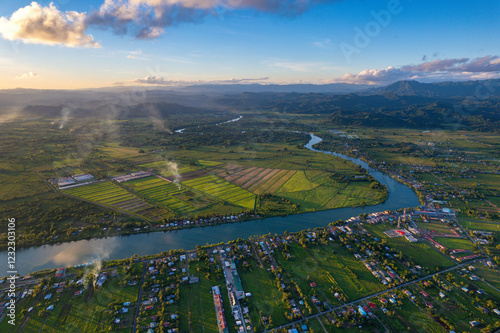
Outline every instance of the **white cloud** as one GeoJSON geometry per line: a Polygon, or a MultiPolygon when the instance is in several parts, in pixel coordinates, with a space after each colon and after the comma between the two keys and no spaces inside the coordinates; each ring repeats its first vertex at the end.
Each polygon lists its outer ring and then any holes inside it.
{"type": "Polygon", "coordinates": [[[382,84],[389,83],[401,80],[413,79],[423,81],[467,80],[496,78],[500,77],[500,57],[496,56],[488,55],[487,56],[473,59],[465,58],[460,58],[429,61],[416,65],[408,65],[397,68],[391,66],[385,69],[366,69],[357,74],[346,73],[343,77],[329,80],[332,82],[339,82],[361,84],[382,84]]]}
{"type": "Polygon", "coordinates": [[[138,50],[130,52],[129,53],[126,57],[127,59],[136,60],[150,60],[146,57],[144,56],[140,56],[142,55],[142,51],[143,50],[139,49],[138,50]]]}
{"type": "Polygon", "coordinates": [[[79,13],[75,11],[61,12],[52,3],[47,7],[43,7],[36,2],[32,2],[31,4],[14,12],[9,19],[5,17],[0,17],[0,33],[4,39],[11,40],[20,40],[26,43],[31,43],[51,45],[62,45],[70,47],[100,47],[98,43],[93,39],[92,35],[85,34],[86,26],[85,19],[87,13],[79,13]]]}
{"type": "Polygon", "coordinates": [[[37,74],[33,72],[28,72],[30,73],[25,73],[15,78],[18,79],[22,79],[33,78],[38,75],[37,74]]]}

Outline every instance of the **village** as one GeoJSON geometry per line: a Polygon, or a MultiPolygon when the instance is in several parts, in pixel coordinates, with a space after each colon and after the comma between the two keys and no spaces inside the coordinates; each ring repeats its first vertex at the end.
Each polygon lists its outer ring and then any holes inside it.
{"type": "MultiPolygon", "coordinates": [[[[498,267],[480,246],[491,235],[486,232],[466,232],[459,227],[454,210],[432,204],[414,209],[366,214],[331,223],[328,227],[281,235],[264,235],[244,241],[212,246],[200,246],[194,251],[171,251],[167,255],[85,264],[32,274],[19,279],[24,283],[17,296],[21,306],[24,325],[41,329],[47,325],[57,325],[75,320],[74,315],[86,308],[101,309],[102,315],[77,319],[89,327],[138,332],[188,332],[204,330],[223,333],[228,332],[327,332],[356,327],[360,331],[396,331],[398,327],[409,326],[418,329],[432,327],[437,331],[485,331],[499,321],[500,288],[487,281],[489,276],[498,274],[498,267]],[[460,240],[458,244],[445,242],[460,240]],[[452,306],[453,312],[446,311],[452,306]]],[[[1,302],[3,317],[5,313],[6,302],[1,302]]]]}

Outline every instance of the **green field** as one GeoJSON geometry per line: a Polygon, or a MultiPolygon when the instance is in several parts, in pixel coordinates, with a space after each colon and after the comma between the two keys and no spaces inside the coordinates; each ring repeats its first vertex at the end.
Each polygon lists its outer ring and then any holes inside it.
{"type": "Polygon", "coordinates": [[[377,291],[383,290],[383,286],[364,266],[364,265],[342,246],[336,243],[332,243],[327,245],[308,249],[302,247],[296,244],[292,245],[294,259],[288,260],[280,260],[280,264],[292,275],[292,279],[298,283],[304,292],[311,290],[309,282],[316,282],[317,286],[318,294],[323,296],[332,304],[337,301],[331,292],[330,288],[340,289],[350,300],[352,300],[377,291]],[[311,281],[306,280],[309,275],[311,281]]]}
{"type": "Polygon", "coordinates": [[[103,205],[115,207],[121,210],[125,210],[144,217],[156,219],[160,215],[167,213],[168,212],[154,209],[151,205],[136,196],[110,181],[105,182],[99,182],[88,185],[71,188],[64,190],[63,193],[94,202],[103,205]]]}
{"type": "Polygon", "coordinates": [[[442,255],[428,245],[423,243],[410,243],[404,237],[389,238],[382,232],[393,228],[389,225],[383,224],[379,224],[372,226],[365,225],[366,229],[372,232],[380,238],[386,240],[390,247],[392,247],[402,251],[406,255],[414,259],[416,263],[433,271],[438,268],[444,268],[453,266],[453,261],[442,255]]]}
{"type": "Polygon", "coordinates": [[[245,292],[249,292],[253,295],[247,299],[249,305],[251,322],[256,329],[256,331],[263,331],[264,327],[259,314],[261,311],[263,316],[271,316],[272,318],[273,326],[284,325],[287,321],[284,315],[286,308],[282,298],[282,294],[278,289],[271,273],[265,269],[258,266],[252,260],[250,270],[239,269],[238,273],[241,279],[243,288],[245,292]]]}
{"type": "Polygon", "coordinates": [[[137,199],[134,195],[123,189],[115,184],[111,182],[107,181],[108,182],[100,182],[88,185],[75,187],[64,190],[63,193],[69,194],[78,197],[91,201],[94,201],[102,204],[115,206],[127,201],[137,199]]]}
{"type": "Polygon", "coordinates": [[[467,239],[448,238],[444,237],[436,237],[433,239],[442,245],[450,249],[461,249],[468,250],[472,251],[474,248],[473,249],[473,244],[467,239]]]}
{"type": "Polygon", "coordinates": [[[199,195],[196,195],[180,185],[155,177],[148,177],[131,181],[124,183],[149,201],[158,203],[167,207],[177,213],[177,215],[186,215],[197,210],[205,207],[213,202],[203,198],[199,195]]]}
{"type": "MultiPolygon", "coordinates": [[[[194,284],[184,284],[180,286],[180,328],[182,332],[195,332],[218,333],[218,327],[213,298],[210,292],[213,285],[224,283],[221,281],[208,280],[204,274],[198,274],[200,281],[194,284]]],[[[190,269],[194,271],[207,269],[208,265],[204,262],[197,261],[190,264],[190,269]]]]}
{"type": "Polygon", "coordinates": [[[478,265],[475,265],[476,269],[475,273],[476,273],[494,286],[500,289],[500,271],[496,270],[478,265]]]}
{"type": "Polygon", "coordinates": [[[214,175],[209,175],[207,176],[199,177],[194,179],[182,181],[181,184],[184,184],[208,195],[223,201],[249,209],[254,209],[255,205],[255,195],[225,180],[221,179],[214,175]]]}
{"type": "Polygon", "coordinates": [[[464,226],[470,229],[477,230],[481,230],[495,232],[500,232],[500,223],[496,222],[487,222],[479,220],[471,219],[460,218],[460,223],[464,226]]]}

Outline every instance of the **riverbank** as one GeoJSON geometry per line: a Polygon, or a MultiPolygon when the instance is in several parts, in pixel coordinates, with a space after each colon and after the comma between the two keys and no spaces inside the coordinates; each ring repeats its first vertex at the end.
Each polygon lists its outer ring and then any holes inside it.
{"type": "MultiPolygon", "coordinates": [[[[345,220],[363,213],[372,213],[418,206],[419,201],[413,190],[395,180],[391,177],[370,167],[364,161],[351,160],[366,169],[371,176],[387,188],[389,192],[388,198],[385,202],[372,206],[352,208],[343,208],[283,217],[273,217],[240,222],[222,224],[200,228],[183,229],[166,232],[153,232],[86,240],[73,241],[60,244],[17,249],[18,274],[23,275],[36,270],[61,266],[70,266],[96,260],[122,259],[135,255],[142,256],[177,249],[194,249],[196,245],[213,244],[230,241],[239,238],[246,239],[251,236],[267,234],[281,234],[286,231],[295,232],[310,228],[323,227],[334,221],[341,219],[345,220]]],[[[311,139],[305,148],[312,149],[313,145],[321,141],[321,138],[311,134],[311,139]]],[[[313,150],[331,155],[336,153],[313,150]]],[[[1,252],[3,257],[7,256],[7,252],[1,252]]]]}

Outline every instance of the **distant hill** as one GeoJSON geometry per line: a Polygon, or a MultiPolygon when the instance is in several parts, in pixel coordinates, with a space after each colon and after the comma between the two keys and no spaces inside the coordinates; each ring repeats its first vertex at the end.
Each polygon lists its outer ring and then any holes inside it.
{"type": "Polygon", "coordinates": [[[500,96],[500,79],[491,79],[491,80],[456,82],[455,82],[423,83],[416,81],[401,81],[382,87],[369,89],[361,93],[376,95],[390,93],[400,96],[419,96],[435,98],[454,98],[473,97],[475,96],[479,99],[483,99],[491,95],[500,96]]]}
{"type": "Polygon", "coordinates": [[[285,84],[281,85],[277,84],[215,84],[195,85],[179,88],[173,88],[172,90],[191,93],[222,94],[257,93],[314,93],[337,94],[346,94],[360,92],[371,87],[370,85],[358,84],[336,83],[330,84],[285,84]]]}
{"type": "Polygon", "coordinates": [[[165,118],[169,115],[193,115],[203,113],[208,111],[199,108],[184,106],[177,103],[165,103],[142,103],[128,106],[113,104],[106,104],[93,108],[77,108],[63,104],[55,106],[37,105],[31,105],[27,106],[22,110],[22,114],[30,116],[59,117],[65,112],[76,118],[104,118],[108,115],[112,115],[112,119],[124,119],[153,116],[161,118],[165,118]]]}

